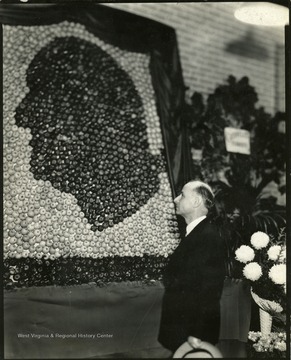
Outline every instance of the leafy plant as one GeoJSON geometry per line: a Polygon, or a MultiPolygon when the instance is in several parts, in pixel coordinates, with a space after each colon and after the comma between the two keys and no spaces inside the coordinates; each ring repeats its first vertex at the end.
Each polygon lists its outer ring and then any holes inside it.
{"type": "Polygon", "coordinates": [[[220,85],[210,94],[205,103],[202,95],[196,92],[192,96],[184,111],[184,117],[187,121],[189,136],[193,158],[193,168],[195,177],[211,183],[216,193],[217,207],[217,220],[220,224],[225,237],[230,260],[228,264],[229,275],[234,276],[233,257],[235,249],[241,244],[247,242],[253,232],[262,230],[277,237],[280,228],[285,226],[285,207],[277,204],[277,198],[266,192],[266,186],[273,182],[279,185],[280,193],[285,194],[285,184],[279,183],[285,172],[286,146],[285,133],[277,131],[279,126],[285,119],[285,114],[280,112],[273,116],[264,111],[264,107],[256,108],[258,96],[254,88],[250,85],[247,77],[243,77],[238,82],[234,76],[229,76],[226,84],[220,85]],[[224,132],[225,127],[229,127],[246,130],[250,132],[251,151],[250,155],[228,152],[225,145],[224,132]]]}

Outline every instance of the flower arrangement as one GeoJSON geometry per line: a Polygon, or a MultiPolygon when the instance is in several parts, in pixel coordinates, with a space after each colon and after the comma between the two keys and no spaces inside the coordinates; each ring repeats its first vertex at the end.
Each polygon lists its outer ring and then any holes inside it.
{"type": "Polygon", "coordinates": [[[257,359],[260,352],[265,358],[267,352],[270,356],[276,359],[286,357],[286,332],[272,332],[268,334],[263,334],[260,332],[256,332],[250,331],[248,337],[251,343],[250,354],[252,354],[251,350],[255,350],[254,358],[255,356],[257,359]]]}
{"type": "Polygon", "coordinates": [[[240,263],[243,276],[251,283],[252,292],[260,298],[268,300],[268,306],[264,310],[269,312],[273,310],[279,312],[286,308],[286,237],[285,228],[282,228],[279,232],[277,239],[263,232],[259,231],[252,234],[250,241],[250,245],[241,245],[235,252],[235,259],[240,263]],[[270,306],[274,301],[276,306],[270,306]]]}

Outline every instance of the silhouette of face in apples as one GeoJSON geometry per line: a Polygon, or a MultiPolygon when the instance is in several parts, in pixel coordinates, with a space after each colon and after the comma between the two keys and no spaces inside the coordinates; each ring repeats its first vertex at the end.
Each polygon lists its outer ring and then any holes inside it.
{"type": "Polygon", "coordinates": [[[158,174],[163,165],[161,156],[152,155],[149,151],[144,113],[142,101],[130,77],[111,56],[96,45],[76,37],[63,37],[55,39],[40,50],[30,64],[27,73],[27,84],[30,91],[16,109],[16,125],[30,128],[33,136],[29,144],[33,147],[30,164],[35,179],[49,180],[55,188],[63,192],[70,193],[75,196],[93,231],[101,231],[118,223],[135,212],[148,201],[159,188],[158,174]]]}

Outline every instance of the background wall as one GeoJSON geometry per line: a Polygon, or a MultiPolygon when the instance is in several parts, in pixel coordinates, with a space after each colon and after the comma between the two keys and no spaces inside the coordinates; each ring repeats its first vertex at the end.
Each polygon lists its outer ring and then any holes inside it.
{"type": "Polygon", "coordinates": [[[234,10],[240,3],[165,3],[161,4],[151,3],[105,4],[113,7],[147,17],[175,28],[177,35],[185,85],[189,87],[190,96],[195,90],[206,95],[213,91],[217,85],[222,84],[231,73],[238,79],[248,75],[251,85],[255,87],[259,97],[258,106],[264,106],[267,112],[273,113],[278,110],[285,111],[284,85],[285,87],[284,72],[285,67],[284,60],[284,27],[262,27],[245,24],[238,21],[233,16],[234,10]],[[242,56],[227,52],[226,48],[230,43],[243,41],[247,34],[252,38],[246,40],[249,56],[242,56]]]}

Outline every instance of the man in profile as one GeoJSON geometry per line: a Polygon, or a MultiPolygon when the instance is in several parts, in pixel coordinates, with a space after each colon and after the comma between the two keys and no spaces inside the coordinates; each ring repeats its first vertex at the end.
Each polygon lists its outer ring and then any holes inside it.
{"type": "Polygon", "coordinates": [[[208,185],[199,181],[190,181],[184,186],[180,195],[174,199],[177,214],[183,216],[187,225],[185,238],[180,243],[171,256],[163,278],[165,289],[163,301],[160,328],[158,340],[165,347],[173,352],[191,336],[209,342],[214,345],[218,342],[220,322],[220,300],[225,276],[224,249],[223,240],[220,236],[217,228],[209,215],[214,205],[214,194],[208,185]]]}

